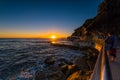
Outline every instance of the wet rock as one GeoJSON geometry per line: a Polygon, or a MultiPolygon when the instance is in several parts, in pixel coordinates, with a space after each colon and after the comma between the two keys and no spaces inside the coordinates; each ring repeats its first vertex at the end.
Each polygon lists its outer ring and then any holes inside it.
{"type": "Polygon", "coordinates": [[[71,55],[70,60],[63,58],[54,59],[56,58],[52,56],[47,57],[44,62],[47,65],[45,66],[44,67],[43,71],[39,71],[37,72],[36,70],[35,78],[36,76],[35,80],[47,80],[45,79],[50,80],[88,80],[89,76],[90,78],[91,72],[88,71],[93,70],[97,55],[98,55],[96,51],[94,49],[94,51],[90,48],[86,48],[84,49],[84,53],[83,55],[85,56],[72,56],[71,55]]]}
{"type": "Polygon", "coordinates": [[[59,66],[61,70],[64,74],[66,74],[68,69],[68,65],[64,64],[60,64],[59,66]]]}
{"type": "Polygon", "coordinates": [[[60,69],[59,67],[54,65],[49,65],[51,66],[46,66],[43,71],[36,71],[35,78],[35,80],[47,80],[45,79],[50,80],[66,80],[66,76],[64,74],[60,69]]]}
{"type": "Polygon", "coordinates": [[[80,77],[81,71],[77,71],[75,72],[66,79],[69,80],[82,80],[82,79],[81,75],[80,77]]]}
{"type": "Polygon", "coordinates": [[[84,71],[78,70],[80,71],[77,71],[70,75],[66,80],[89,80],[91,73],[91,71],[84,71]]]}
{"type": "Polygon", "coordinates": [[[66,76],[59,70],[51,74],[48,74],[47,78],[48,76],[48,80],[66,80],[66,76]]]}
{"type": "Polygon", "coordinates": [[[49,65],[50,65],[54,64],[55,60],[55,58],[51,56],[50,56],[46,58],[44,62],[45,63],[49,65]]]}
{"type": "Polygon", "coordinates": [[[70,65],[66,64],[61,65],[63,64],[59,65],[61,71],[67,76],[68,76],[74,72],[80,69],[79,68],[79,67],[75,64],[70,65]]]}
{"type": "Polygon", "coordinates": [[[73,64],[73,62],[63,58],[62,58],[57,61],[62,62],[66,64],[71,65],[73,64]]]}
{"type": "Polygon", "coordinates": [[[75,60],[75,64],[82,70],[89,70],[89,68],[86,61],[86,57],[77,57],[75,60]]]}
{"type": "Polygon", "coordinates": [[[35,80],[44,80],[46,78],[46,74],[42,71],[39,70],[35,72],[35,80]]]}
{"type": "Polygon", "coordinates": [[[71,65],[69,65],[67,70],[66,75],[67,77],[76,71],[79,70],[78,66],[75,64],[71,65]]]}

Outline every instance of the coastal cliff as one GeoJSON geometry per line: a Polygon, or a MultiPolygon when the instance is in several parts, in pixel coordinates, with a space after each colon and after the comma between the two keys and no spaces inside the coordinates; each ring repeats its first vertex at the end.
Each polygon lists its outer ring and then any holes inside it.
{"type": "MultiPolygon", "coordinates": [[[[97,42],[102,42],[104,37],[105,33],[110,32],[114,32],[119,38],[120,36],[120,12],[119,8],[120,10],[120,0],[104,0],[98,7],[98,13],[95,17],[91,19],[87,19],[83,25],[76,29],[74,31],[70,37],[68,37],[69,40],[74,41],[81,40],[92,41],[96,42],[95,40],[99,41],[97,42]]],[[[81,80],[88,80],[90,76],[87,76],[87,74],[85,74],[82,76],[81,77],[81,72],[79,71],[74,72],[72,75],[69,76],[67,80],[72,80],[76,79],[81,80]],[[82,79],[80,78],[83,77],[82,79]]],[[[87,73],[91,72],[89,71],[89,70],[85,72],[87,73]]]]}
{"type": "Polygon", "coordinates": [[[119,11],[120,7],[120,0],[104,0],[98,7],[98,13],[95,17],[91,19],[87,19],[83,25],[76,29],[75,30],[72,34],[71,36],[82,36],[85,32],[86,30],[86,34],[88,34],[92,32],[95,33],[95,32],[99,32],[101,34],[105,34],[103,33],[114,31],[120,38],[120,26],[119,28],[120,24],[120,9],[119,11]]]}

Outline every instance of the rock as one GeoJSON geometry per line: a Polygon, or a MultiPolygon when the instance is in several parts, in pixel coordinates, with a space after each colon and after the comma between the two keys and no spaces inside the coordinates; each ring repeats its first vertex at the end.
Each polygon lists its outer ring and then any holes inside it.
{"type": "Polygon", "coordinates": [[[75,64],[71,65],[69,65],[67,70],[66,75],[67,77],[76,71],[79,70],[78,66],[75,64]]]}
{"type": "Polygon", "coordinates": [[[35,72],[35,80],[44,80],[46,78],[46,74],[42,71],[39,70],[35,72]]]}
{"type": "Polygon", "coordinates": [[[55,58],[51,56],[50,56],[46,58],[44,62],[45,63],[49,65],[50,65],[54,64],[55,60],[55,58]]]}
{"type": "Polygon", "coordinates": [[[84,70],[89,70],[89,68],[86,61],[86,56],[84,57],[80,57],[76,58],[75,63],[79,68],[79,69],[84,70]]]}
{"type": "Polygon", "coordinates": [[[98,54],[97,53],[99,52],[91,48],[88,47],[83,49],[84,53],[84,56],[71,56],[71,57],[73,61],[68,60],[64,58],[61,58],[57,60],[57,58],[55,61],[55,58],[51,56],[46,58],[44,62],[46,64],[47,64],[43,69],[43,71],[36,71],[35,76],[35,80],[88,80],[88,79],[90,76],[92,72],[89,72],[93,70],[95,63],[95,62],[97,58],[96,58],[98,54]]]}
{"type": "Polygon", "coordinates": [[[52,65],[48,65],[50,66],[46,66],[43,71],[36,71],[35,76],[35,80],[47,80],[45,79],[50,80],[66,80],[66,76],[64,74],[60,69],[58,66],[52,65]]]}
{"type": "Polygon", "coordinates": [[[68,80],[82,80],[80,75],[81,73],[81,71],[77,71],[75,72],[66,79],[68,80]]]}
{"type": "Polygon", "coordinates": [[[66,80],[66,76],[60,71],[59,70],[53,73],[48,75],[48,80],[66,80]]]}
{"type": "Polygon", "coordinates": [[[74,63],[66,59],[62,58],[61,57],[58,61],[61,63],[66,63],[64,64],[72,65],[74,63]]]}
{"type": "Polygon", "coordinates": [[[66,74],[68,69],[68,65],[64,64],[63,65],[61,64],[59,65],[61,70],[64,74],[66,74]]]}
{"type": "Polygon", "coordinates": [[[89,71],[86,71],[84,72],[80,70],[78,71],[77,71],[70,75],[67,79],[68,80],[89,80],[91,73],[89,75],[85,73],[89,73],[89,71]]]}

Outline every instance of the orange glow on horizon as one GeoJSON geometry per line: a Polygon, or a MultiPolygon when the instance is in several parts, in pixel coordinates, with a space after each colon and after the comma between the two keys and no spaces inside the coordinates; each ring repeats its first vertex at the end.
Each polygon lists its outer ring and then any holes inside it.
{"type": "Polygon", "coordinates": [[[55,33],[54,31],[48,32],[30,32],[26,31],[28,32],[24,31],[20,31],[14,30],[16,31],[0,31],[0,38],[53,38],[51,39],[60,38],[65,38],[70,35],[62,32],[57,31],[55,33]]]}
{"type": "Polygon", "coordinates": [[[43,34],[41,33],[21,33],[13,32],[7,33],[9,32],[3,32],[5,33],[0,33],[0,38],[49,38],[53,39],[60,38],[66,38],[68,35],[69,37],[69,35],[61,33],[55,33],[55,35],[53,35],[50,33],[43,34]]]}

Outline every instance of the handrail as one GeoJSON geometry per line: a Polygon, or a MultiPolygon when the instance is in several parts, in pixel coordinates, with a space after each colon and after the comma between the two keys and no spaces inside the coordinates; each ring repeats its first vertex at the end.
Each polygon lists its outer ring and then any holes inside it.
{"type": "Polygon", "coordinates": [[[97,61],[95,65],[95,67],[92,74],[90,78],[90,80],[112,80],[111,72],[109,62],[108,57],[105,51],[105,46],[103,45],[101,50],[98,56],[97,61]]]}

